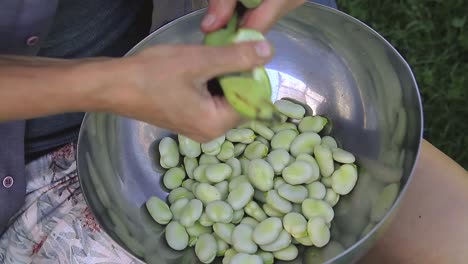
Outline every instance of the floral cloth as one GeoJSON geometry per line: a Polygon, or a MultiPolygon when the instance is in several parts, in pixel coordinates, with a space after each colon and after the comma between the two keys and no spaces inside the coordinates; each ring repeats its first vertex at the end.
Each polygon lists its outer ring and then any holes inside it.
{"type": "Polygon", "coordinates": [[[76,168],[76,148],[75,144],[70,144],[50,154],[44,156],[28,164],[26,170],[27,192],[26,201],[23,207],[13,219],[11,225],[0,238],[0,263],[11,264],[73,263],[86,264],[96,263],[109,264],[129,264],[138,263],[129,255],[118,247],[100,228],[85,202],[79,184],[76,168]]]}

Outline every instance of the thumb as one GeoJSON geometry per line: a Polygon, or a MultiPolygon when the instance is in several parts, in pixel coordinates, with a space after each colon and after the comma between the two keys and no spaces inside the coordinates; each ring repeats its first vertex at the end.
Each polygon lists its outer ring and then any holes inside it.
{"type": "Polygon", "coordinates": [[[273,57],[273,47],[266,41],[262,41],[258,42],[245,42],[222,47],[203,47],[198,54],[198,59],[196,59],[197,65],[194,65],[202,76],[203,77],[209,79],[224,74],[242,71],[247,71],[259,66],[267,63],[273,57]]]}

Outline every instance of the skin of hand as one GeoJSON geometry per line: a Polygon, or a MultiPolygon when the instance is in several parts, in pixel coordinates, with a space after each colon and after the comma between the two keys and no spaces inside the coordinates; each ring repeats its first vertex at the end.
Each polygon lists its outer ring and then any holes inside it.
{"type": "MultiPolygon", "coordinates": [[[[289,12],[303,4],[305,0],[263,0],[263,3],[258,7],[248,11],[241,22],[241,27],[254,29],[264,33],[266,33],[276,21],[285,15],[289,12]]],[[[201,28],[203,32],[211,32],[222,28],[228,21],[231,18],[238,0],[213,0],[209,2],[208,12],[202,21],[201,28]]]]}
{"type": "Polygon", "coordinates": [[[121,58],[103,58],[76,60],[65,60],[0,56],[0,121],[7,121],[75,111],[92,112],[110,112],[139,120],[171,130],[201,142],[206,142],[219,136],[238,124],[242,119],[223,97],[210,95],[206,85],[207,81],[223,74],[249,70],[268,62],[272,56],[272,46],[267,42],[248,42],[222,47],[211,47],[200,45],[161,45],[150,47],[132,56],[121,58]]]}

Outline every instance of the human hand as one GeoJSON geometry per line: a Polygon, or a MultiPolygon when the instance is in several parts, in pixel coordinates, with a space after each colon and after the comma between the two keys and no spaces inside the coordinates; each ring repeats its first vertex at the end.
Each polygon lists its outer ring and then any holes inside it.
{"type": "Polygon", "coordinates": [[[246,42],[224,47],[190,46],[180,45],[151,47],[133,56],[124,58],[110,67],[118,68],[114,88],[106,94],[112,94],[105,105],[109,105],[109,111],[143,121],[184,135],[200,142],[205,142],[220,136],[240,122],[241,118],[222,96],[211,96],[206,85],[207,81],[215,77],[228,73],[250,70],[257,66],[265,64],[271,58],[272,49],[267,42],[246,42]]]}
{"type": "MultiPolygon", "coordinates": [[[[269,30],[272,25],[279,19],[290,11],[304,3],[304,0],[263,0],[262,4],[256,8],[250,10],[245,14],[241,23],[241,27],[254,29],[264,33],[269,30]]],[[[230,19],[233,13],[238,0],[213,0],[209,2],[208,11],[203,20],[201,26],[202,29],[205,33],[217,30],[223,27],[230,19]]]]}

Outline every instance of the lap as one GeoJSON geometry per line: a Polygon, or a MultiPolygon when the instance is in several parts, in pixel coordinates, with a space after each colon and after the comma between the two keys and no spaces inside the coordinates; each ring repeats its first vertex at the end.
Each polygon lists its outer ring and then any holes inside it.
{"type": "Polygon", "coordinates": [[[27,181],[27,193],[25,205],[15,217],[8,229],[0,239],[0,262],[5,264],[12,263],[18,264],[27,263],[104,263],[135,263],[131,257],[117,246],[100,228],[86,204],[80,189],[76,170],[75,145],[68,145],[27,165],[26,173],[27,181]]]}

